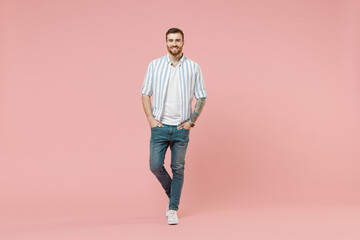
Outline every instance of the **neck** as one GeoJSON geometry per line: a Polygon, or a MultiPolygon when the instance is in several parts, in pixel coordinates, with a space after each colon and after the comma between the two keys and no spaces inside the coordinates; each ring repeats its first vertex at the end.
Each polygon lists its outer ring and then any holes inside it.
{"type": "Polygon", "coordinates": [[[179,61],[183,55],[182,51],[181,53],[180,53],[177,55],[173,55],[169,53],[169,57],[173,65],[176,66],[179,61]]]}

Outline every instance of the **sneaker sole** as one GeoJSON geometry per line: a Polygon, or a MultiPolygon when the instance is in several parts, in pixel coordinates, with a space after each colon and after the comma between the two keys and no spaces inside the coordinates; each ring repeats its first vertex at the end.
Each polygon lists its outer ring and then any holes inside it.
{"type": "Polygon", "coordinates": [[[168,220],[168,224],[171,225],[175,225],[179,224],[179,221],[171,221],[169,222],[168,220]]]}

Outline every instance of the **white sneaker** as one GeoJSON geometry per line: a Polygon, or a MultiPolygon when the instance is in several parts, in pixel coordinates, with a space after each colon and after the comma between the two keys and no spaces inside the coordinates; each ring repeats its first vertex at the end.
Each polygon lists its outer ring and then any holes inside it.
{"type": "Polygon", "coordinates": [[[165,216],[168,217],[169,215],[169,211],[170,197],[169,200],[166,211],[165,216]]]}
{"type": "Polygon", "coordinates": [[[179,221],[177,215],[177,211],[175,210],[169,210],[168,219],[168,224],[170,225],[174,225],[179,223],[179,221]]]}

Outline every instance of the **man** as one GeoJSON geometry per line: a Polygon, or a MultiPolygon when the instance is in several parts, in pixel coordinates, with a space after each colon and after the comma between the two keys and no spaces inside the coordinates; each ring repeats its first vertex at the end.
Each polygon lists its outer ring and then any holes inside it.
{"type": "Polygon", "coordinates": [[[142,104],[151,129],[150,150],[150,168],[161,184],[169,199],[169,204],[166,211],[166,215],[168,218],[168,224],[179,224],[177,214],[184,178],[185,154],[188,146],[190,129],[195,126],[196,121],[204,107],[207,96],[201,71],[199,65],[193,61],[185,57],[182,51],[184,43],[184,34],[179,28],[171,28],[166,33],[166,44],[168,52],[166,56],[160,58],[152,61],[148,66],[142,89],[142,104]],[[173,177],[172,179],[164,167],[164,161],[166,150],[170,146],[171,152],[171,166],[173,177]],[[197,101],[193,113],[191,103],[195,95],[197,101]],[[153,95],[153,105],[149,98],[153,95]]]}

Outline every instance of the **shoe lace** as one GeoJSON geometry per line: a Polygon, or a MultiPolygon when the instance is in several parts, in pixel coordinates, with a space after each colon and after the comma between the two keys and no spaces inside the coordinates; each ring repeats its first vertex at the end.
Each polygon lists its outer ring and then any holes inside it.
{"type": "Polygon", "coordinates": [[[170,210],[169,213],[169,217],[172,217],[176,215],[176,212],[174,210],[170,210]]]}

